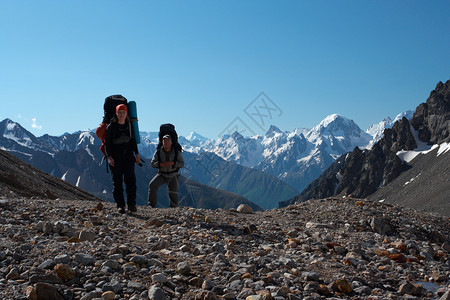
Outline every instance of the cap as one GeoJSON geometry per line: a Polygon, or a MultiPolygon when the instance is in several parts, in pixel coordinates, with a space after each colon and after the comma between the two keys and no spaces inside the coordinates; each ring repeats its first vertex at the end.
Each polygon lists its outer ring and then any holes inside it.
{"type": "Polygon", "coordinates": [[[116,106],[116,112],[117,114],[119,110],[123,110],[127,112],[128,112],[127,107],[125,104],[120,104],[116,106]]]}
{"type": "Polygon", "coordinates": [[[163,139],[167,139],[171,140],[171,136],[168,134],[167,134],[163,136],[163,139]]]}

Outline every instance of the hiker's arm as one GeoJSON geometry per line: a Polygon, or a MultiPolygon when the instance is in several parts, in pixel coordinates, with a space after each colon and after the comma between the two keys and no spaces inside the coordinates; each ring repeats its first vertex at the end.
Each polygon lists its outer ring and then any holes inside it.
{"type": "Polygon", "coordinates": [[[160,164],[158,160],[158,157],[157,152],[159,151],[158,149],[156,150],[151,162],[151,166],[155,168],[159,168],[160,164]]]}
{"type": "MultiPolygon", "coordinates": [[[[105,147],[106,155],[110,156],[113,154],[112,143],[112,127],[110,124],[107,128],[105,136],[105,143],[104,141],[105,147]]],[[[109,160],[109,157],[108,158],[109,160]]]]}
{"type": "Polygon", "coordinates": [[[183,168],[185,163],[181,153],[181,151],[177,151],[177,159],[175,167],[178,168],[183,168]]]}

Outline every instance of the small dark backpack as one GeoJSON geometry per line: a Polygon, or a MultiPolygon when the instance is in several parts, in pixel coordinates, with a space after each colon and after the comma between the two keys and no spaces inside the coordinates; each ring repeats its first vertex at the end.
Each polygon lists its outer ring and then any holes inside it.
{"type": "Polygon", "coordinates": [[[159,142],[157,148],[157,152],[159,156],[159,151],[162,147],[162,141],[164,136],[168,134],[171,136],[172,146],[175,150],[175,158],[174,162],[178,161],[177,160],[178,151],[181,152],[183,147],[179,144],[178,139],[178,135],[173,124],[168,123],[160,125],[160,130],[158,135],[159,137],[159,142]]]}

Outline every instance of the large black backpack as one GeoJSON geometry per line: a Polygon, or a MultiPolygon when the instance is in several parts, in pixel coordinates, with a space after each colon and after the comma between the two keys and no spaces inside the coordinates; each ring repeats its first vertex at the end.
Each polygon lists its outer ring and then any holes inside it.
{"type": "Polygon", "coordinates": [[[109,124],[114,117],[115,117],[116,109],[117,105],[123,104],[127,105],[128,101],[127,100],[124,96],[120,95],[112,95],[105,98],[104,107],[104,112],[103,123],[105,123],[109,124]]]}
{"type": "Polygon", "coordinates": [[[178,139],[178,135],[173,124],[168,123],[160,125],[159,138],[159,142],[157,148],[157,152],[159,157],[159,151],[162,147],[162,141],[164,136],[168,134],[171,136],[172,146],[175,150],[175,158],[174,162],[178,161],[177,160],[177,155],[178,155],[177,151],[182,151],[182,146],[179,144],[178,139]]]}

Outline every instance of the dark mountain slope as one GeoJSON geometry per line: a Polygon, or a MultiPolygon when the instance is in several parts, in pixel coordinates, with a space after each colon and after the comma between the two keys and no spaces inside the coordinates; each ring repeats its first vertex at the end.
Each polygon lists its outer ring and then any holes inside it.
{"type": "Polygon", "coordinates": [[[79,188],[73,186],[62,180],[47,174],[15,157],[5,151],[0,150],[0,195],[11,197],[12,196],[19,196],[30,197],[34,196],[42,198],[55,199],[59,198],[87,200],[101,200],[79,188]]]}
{"type": "Polygon", "coordinates": [[[368,197],[369,200],[382,201],[388,203],[430,212],[438,213],[442,215],[450,216],[450,151],[445,152],[438,155],[438,148],[426,154],[420,154],[410,162],[411,168],[401,174],[394,180],[368,197]]]}
{"type": "MultiPolygon", "coordinates": [[[[392,129],[385,129],[383,138],[373,146],[370,151],[362,151],[356,147],[351,153],[343,155],[299,195],[288,201],[279,203],[281,207],[297,202],[312,199],[316,199],[338,195],[352,195],[359,198],[365,198],[392,182],[404,172],[415,166],[403,162],[396,154],[401,150],[412,150],[418,147],[414,134],[417,132],[419,141],[432,144],[450,142],[450,80],[445,83],[439,82],[426,101],[418,106],[410,122],[405,117],[395,123],[392,129]]],[[[420,203],[424,207],[430,206],[429,201],[420,203]]],[[[430,161],[427,164],[434,164],[440,162],[430,161]]],[[[420,164],[414,167],[420,169],[420,164]]],[[[435,171],[434,176],[439,176],[435,171]]]]}

